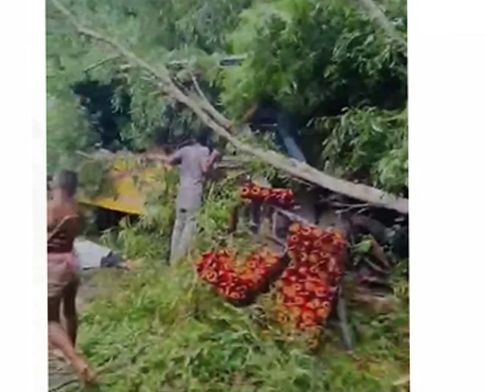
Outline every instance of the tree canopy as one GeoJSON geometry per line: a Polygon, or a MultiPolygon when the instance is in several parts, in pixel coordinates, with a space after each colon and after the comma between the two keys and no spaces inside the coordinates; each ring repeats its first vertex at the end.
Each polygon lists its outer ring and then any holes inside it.
{"type": "MultiPolygon", "coordinates": [[[[355,0],[275,0],[271,1],[245,0],[226,0],[219,2],[201,2],[194,0],[154,0],[139,2],[116,1],[64,0],[63,4],[84,24],[122,43],[152,66],[169,63],[175,60],[187,60],[186,67],[171,67],[172,78],[181,86],[187,86],[192,74],[196,74],[207,95],[214,105],[228,117],[237,121],[255,104],[271,100],[297,116],[297,140],[311,165],[348,179],[355,179],[395,192],[402,192],[407,186],[407,58],[400,43],[375,24],[370,13],[355,0]],[[222,67],[217,60],[223,55],[245,55],[241,65],[222,67]]],[[[64,17],[47,2],[47,55],[48,95],[57,103],[48,109],[48,162],[50,167],[71,162],[74,150],[88,151],[100,145],[111,148],[146,149],[161,139],[168,142],[179,140],[201,125],[195,115],[162,91],[157,81],[140,69],[129,65],[125,59],[109,47],[89,40],[76,32],[64,17]],[[110,108],[94,109],[96,97],[81,96],[79,86],[110,86],[110,108]],[[112,137],[102,136],[111,131],[112,137]]],[[[381,0],[378,4],[397,33],[404,39],[406,34],[406,2],[402,0],[381,0]]],[[[104,102],[108,102],[106,88],[102,93],[104,102]]]]}

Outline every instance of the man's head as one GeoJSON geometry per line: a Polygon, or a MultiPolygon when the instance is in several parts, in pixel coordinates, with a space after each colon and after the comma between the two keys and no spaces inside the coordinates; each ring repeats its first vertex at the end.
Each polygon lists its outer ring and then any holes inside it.
{"type": "Polygon", "coordinates": [[[70,197],[74,197],[76,193],[78,184],[78,180],[77,175],[75,172],[67,170],[61,170],[55,174],[53,179],[52,190],[57,193],[59,192],[63,195],[70,197]]]}
{"type": "Polygon", "coordinates": [[[209,131],[205,129],[203,129],[196,134],[195,139],[196,143],[197,143],[203,146],[207,147],[209,142],[209,131]]]}

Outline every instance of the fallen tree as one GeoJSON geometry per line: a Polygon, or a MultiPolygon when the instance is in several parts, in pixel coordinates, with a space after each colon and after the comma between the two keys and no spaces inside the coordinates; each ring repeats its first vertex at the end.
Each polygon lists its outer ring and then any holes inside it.
{"type": "Polygon", "coordinates": [[[162,92],[169,95],[192,110],[204,124],[211,128],[216,134],[230,143],[237,149],[244,153],[254,157],[293,177],[299,178],[315,185],[352,198],[364,201],[376,206],[394,210],[404,214],[408,214],[408,199],[400,198],[370,186],[354,183],[334,177],[320,171],[309,165],[284,156],[274,151],[265,150],[245,144],[233,135],[233,123],[215,109],[203,95],[195,96],[183,92],[172,79],[167,68],[163,65],[153,66],[113,39],[91,29],[80,23],[72,13],[62,4],[57,0],[50,0],[52,5],[68,20],[79,34],[107,45],[133,65],[149,74],[162,92]]]}

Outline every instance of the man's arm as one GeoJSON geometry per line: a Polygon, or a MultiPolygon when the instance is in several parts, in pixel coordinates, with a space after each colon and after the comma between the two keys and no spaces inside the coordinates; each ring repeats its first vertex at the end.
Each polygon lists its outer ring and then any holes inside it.
{"type": "Polygon", "coordinates": [[[221,154],[216,150],[214,150],[210,156],[202,161],[202,172],[205,174],[209,173],[212,169],[215,163],[221,158],[221,154]]]}
{"type": "Polygon", "coordinates": [[[185,147],[182,147],[170,156],[158,155],[150,155],[149,157],[153,159],[172,166],[180,164],[182,160],[183,152],[185,147]]]}

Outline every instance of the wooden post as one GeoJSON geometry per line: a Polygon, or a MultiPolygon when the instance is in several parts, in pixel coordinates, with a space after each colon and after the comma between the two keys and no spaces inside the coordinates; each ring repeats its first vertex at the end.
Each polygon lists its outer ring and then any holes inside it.
{"type": "Polygon", "coordinates": [[[352,342],[350,328],[348,322],[347,309],[345,300],[342,294],[342,286],[338,289],[336,309],[339,325],[342,334],[342,338],[344,346],[347,351],[352,351],[352,342]]]}

